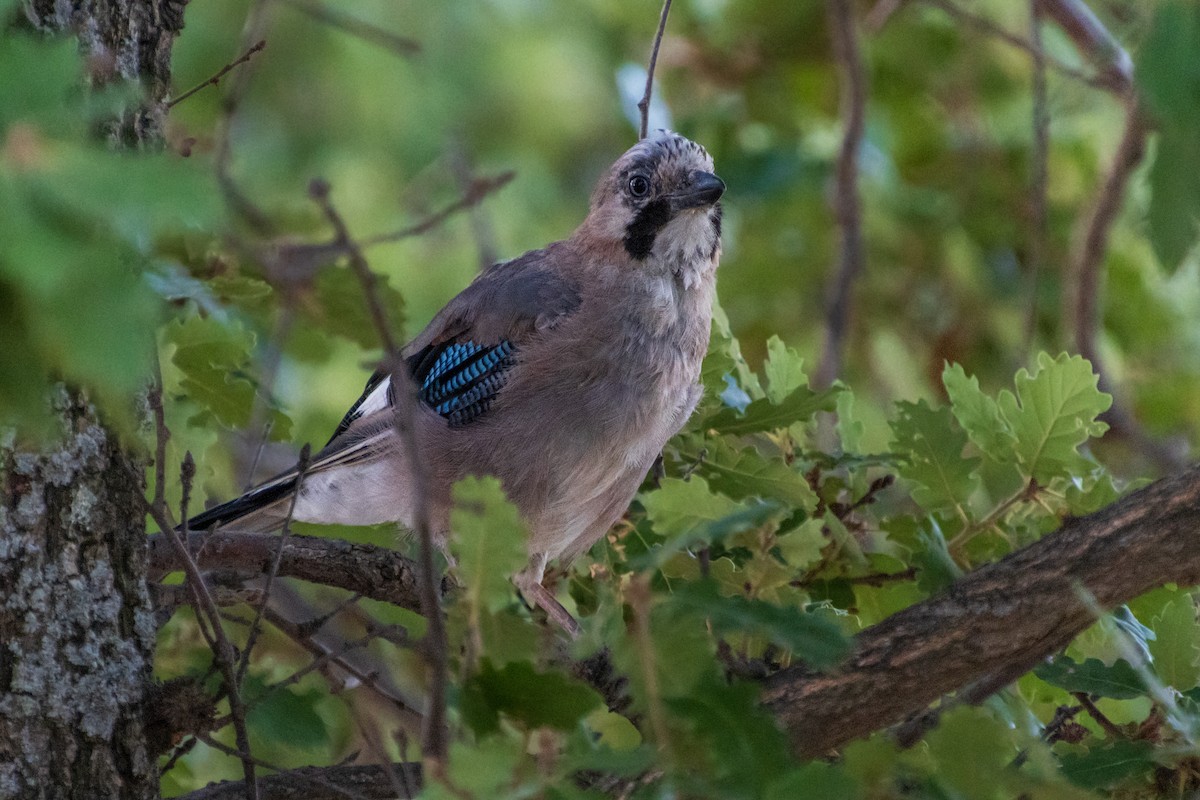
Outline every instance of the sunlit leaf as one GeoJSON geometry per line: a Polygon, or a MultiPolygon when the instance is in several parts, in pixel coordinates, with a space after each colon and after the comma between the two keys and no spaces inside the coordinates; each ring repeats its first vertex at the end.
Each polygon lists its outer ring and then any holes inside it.
{"type": "Polygon", "coordinates": [[[772,336],[767,342],[767,350],[768,356],[764,363],[763,368],[767,379],[766,396],[772,403],[779,404],[798,388],[808,385],[808,379],[804,369],[804,360],[795,349],[787,347],[778,336],[772,336]]]}
{"type": "Polygon", "coordinates": [[[712,581],[698,581],[677,586],[671,597],[672,608],[704,615],[717,631],[741,633],[758,632],[777,644],[790,650],[799,658],[816,667],[831,667],[840,661],[849,651],[849,642],[839,628],[824,616],[806,612],[798,608],[778,606],[768,602],[737,596],[728,597],[721,594],[712,581]]]}
{"type": "Polygon", "coordinates": [[[702,427],[727,435],[742,435],[773,430],[786,427],[799,422],[805,422],[818,412],[834,410],[841,387],[835,387],[818,392],[802,385],[777,403],[765,398],[754,401],[741,413],[731,408],[725,408],[704,421],[702,427]]]}
{"type": "Polygon", "coordinates": [[[1200,654],[1200,627],[1197,623],[1195,604],[1190,594],[1180,592],[1175,599],[1167,603],[1150,624],[1156,637],[1148,643],[1155,674],[1167,685],[1184,693],[1200,684],[1200,667],[1196,666],[1200,654]]]}
{"type": "Polygon", "coordinates": [[[1127,699],[1144,695],[1147,687],[1135,668],[1124,660],[1118,660],[1110,665],[1093,658],[1078,662],[1066,656],[1058,656],[1051,661],[1040,665],[1033,671],[1040,679],[1069,692],[1084,692],[1089,694],[1117,699],[1127,699]]]}
{"type": "Polygon", "coordinates": [[[1002,390],[998,399],[998,407],[1014,435],[1016,457],[1025,474],[1044,485],[1054,478],[1076,471],[1086,471],[1090,464],[1077,450],[1088,438],[1102,434],[1108,426],[1096,418],[1111,406],[1111,396],[1097,390],[1098,377],[1093,371],[1090,363],[1081,357],[1062,354],[1055,359],[1041,352],[1033,374],[1022,368],[1015,377],[1016,393],[1002,390]]]}
{"type": "Polygon", "coordinates": [[[692,446],[683,451],[685,456],[698,462],[694,474],[704,478],[712,489],[734,500],[743,500],[750,497],[773,497],[800,509],[812,511],[818,501],[803,475],[777,458],[769,458],[750,447],[735,449],[723,437],[704,441],[702,452],[692,446]]]}
{"type": "Polygon", "coordinates": [[[942,380],[951,401],[952,412],[973,443],[983,452],[993,459],[1002,462],[1010,461],[1014,456],[1013,448],[1015,440],[1000,412],[995,400],[982,392],[976,376],[968,376],[959,364],[947,364],[942,374],[942,380]]]}
{"type": "Polygon", "coordinates": [[[923,400],[916,403],[902,402],[897,404],[898,414],[892,425],[894,448],[904,461],[900,469],[900,475],[918,484],[912,496],[924,508],[931,511],[953,509],[964,515],[967,501],[978,485],[979,458],[962,456],[968,437],[955,425],[950,408],[933,409],[923,400]]]}

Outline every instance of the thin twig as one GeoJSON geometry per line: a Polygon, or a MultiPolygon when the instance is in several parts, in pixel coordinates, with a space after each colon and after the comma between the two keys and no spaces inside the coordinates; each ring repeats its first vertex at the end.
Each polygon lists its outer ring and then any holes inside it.
{"type": "Polygon", "coordinates": [[[294,294],[289,291],[282,292],[284,305],[274,331],[267,341],[262,370],[263,377],[255,393],[250,419],[247,427],[247,431],[261,431],[247,476],[244,491],[249,491],[255,484],[254,478],[274,422],[267,418],[267,411],[277,380],[282,361],[284,345],[288,338],[295,319],[295,312],[294,294]]]}
{"type": "MultiPolygon", "coordinates": [[[[1013,34],[991,21],[948,0],[920,0],[925,4],[939,9],[956,21],[1013,46],[1032,54],[1035,46],[1022,37],[1013,34]]],[[[1113,91],[1113,87],[1104,77],[1091,75],[1071,66],[1051,55],[1043,53],[1046,63],[1058,72],[1095,88],[1113,91]]]]}
{"type": "Polygon", "coordinates": [[[867,91],[867,77],[859,47],[852,4],[846,0],[827,0],[827,10],[839,76],[839,109],[844,131],[837,160],[834,202],[835,216],[841,235],[838,263],[827,294],[825,317],[825,337],[822,356],[815,378],[817,386],[829,386],[841,373],[845,337],[849,324],[851,291],[857,277],[864,267],[865,256],[861,228],[861,206],[858,188],[858,159],[864,134],[867,91]]]}
{"type": "MultiPolygon", "coordinates": [[[[217,180],[226,204],[259,235],[268,236],[275,232],[275,226],[269,216],[245,195],[232,177],[232,157],[231,140],[233,123],[242,99],[249,88],[250,79],[254,72],[253,65],[248,63],[246,67],[233,73],[221,102],[221,111],[216,127],[213,162],[217,180]]],[[[243,30],[242,49],[247,50],[256,42],[265,38],[264,33],[267,27],[266,14],[269,3],[264,0],[254,0],[247,15],[243,30]]]]}
{"type": "Polygon", "coordinates": [[[871,34],[877,34],[901,7],[905,0],[878,0],[864,18],[863,23],[864,28],[871,34]]]}
{"type": "MultiPolygon", "coordinates": [[[[489,219],[481,205],[477,202],[469,207],[469,217],[479,256],[479,267],[481,271],[498,261],[498,252],[495,242],[495,234],[489,219]]],[[[461,142],[456,141],[450,149],[449,156],[450,167],[460,191],[466,196],[470,196],[476,191],[475,186],[479,179],[475,174],[469,155],[461,142]]]]}
{"type": "Polygon", "coordinates": [[[264,619],[309,653],[325,662],[317,669],[333,683],[333,679],[326,674],[326,667],[330,665],[337,667],[395,707],[400,714],[411,720],[418,718],[416,713],[408,701],[380,684],[375,673],[365,671],[345,658],[351,651],[341,653],[318,641],[305,631],[302,626],[289,620],[280,613],[268,606],[264,613],[264,619]]]}
{"type": "Polygon", "coordinates": [[[236,60],[227,64],[209,78],[186,91],[178,97],[166,103],[168,110],[210,85],[217,86],[223,77],[238,66],[247,62],[257,53],[264,49],[267,43],[265,39],[261,39],[246,51],[236,60]]]}
{"type": "Polygon", "coordinates": [[[278,539],[278,544],[262,589],[262,599],[257,605],[255,614],[238,664],[236,677],[240,685],[245,677],[253,649],[256,644],[261,628],[263,613],[269,601],[272,585],[279,571],[282,560],[284,546],[291,534],[291,526],[298,498],[301,493],[304,481],[310,464],[311,450],[310,445],[305,444],[301,451],[298,464],[295,488],[291,495],[288,511],[283,523],[278,539]]]}
{"type": "Polygon", "coordinates": [[[411,787],[407,785],[407,775],[403,778],[393,769],[391,760],[379,734],[376,720],[367,721],[355,702],[351,697],[345,704],[347,710],[354,721],[362,739],[366,742],[368,749],[372,751],[378,763],[386,772],[396,797],[403,798],[412,796],[411,787]]]}
{"type": "Polygon", "coordinates": [[[155,430],[154,476],[155,482],[152,504],[170,521],[170,511],[165,499],[165,488],[166,446],[171,434],[165,422],[165,412],[163,404],[163,382],[160,358],[155,342],[152,361],[154,372],[153,383],[148,392],[147,399],[153,418],[155,430]]]}
{"type": "Polygon", "coordinates": [[[428,475],[416,441],[417,394],[377,293],[377,278],[329,198],[329,186],[323,181],[315,180],[310,183],[310,196],[319,204],[335,233],[335,242],[346,249],[349,262],[362,287],[367,305],[385,351],[385,367],[389,371],[395,396],[394,425],[407,459],[414,486],[414,526],[419,542],[419,585],[423,614],[427,620],[427,629],[422,649],[430,673],[428,709],[424,722],[422,753],[434,775],[440,776],[444,771],[448,750],[446,720],[447,644],[437,579],[434,573],[433,540],[428,504],[428,475]]]}
{"type": "MultiPolygon", "coordinates": [[[[314,773],[308,773],[301,770],[290,771],[285,768],[263,760],[253,756],[239,746],[235,748],[226,745],[207,734],[199,733],[195,736],[209,747],[227,755],[239,758],[243,761],[277,772],[301,776],[306,781],[336,793],[341,796],[355,800],[366,800],[362,795],[331,783],[314,773]]],[[[248,780],[245,790],[247,794],[252,788],[248,780]]],[[[253,789],[257,795],[257,786],[253,789]]]]}
{"type": "Polygon", "coordinates": [[[323,5],[307,0],[282,0],[283,4],[291,7],[326,25],[337,29],[403,57],[410,57],[421,51],[421,44],[415,40],[397,35],[365,21],[336,12],[323,5]]]}
{"type": "Polygon", "coordinates": [[[1110,737],[1118,740],[1127,739],[1127,735],[1122,731],[1104,714],[1098,708],[1086,692],[1072,692],[1072,696],[1076,698],[1082,707],[1100,726],[1110,737]]]}
{"type": "Polygon", "coordinates": [[[672,0],[664,0],[647,70],[647,77],[643,95],[637,106],[640,112],[640,125],[639,138],[644,139],[648,135],[649,111],[655,73],[659,52],[670,10],[672,0]]]}
{"type": "Polygon", "coordinates": [[[1114,395],[1113,405],[1102,417],[1115,433],[1126,438],[1141,452],[1165,471],[1175,471],[1186,464],[1182,455],[1151,436],[1128,410],[1109,378],[1096,341],[1101,327],[1100,288],[1110,229],[1116,220],[1127,185],[1144,156],[1149,128],[1149,122],[1137,98],[1132,96],[1126,99],[1126,119],[1121,139],[1092,211],[1080,221],[1080,233],[1076,236],[1077,249],[1070,263],[1071,271],[1069,286],[1074,289],[1065,293],[1063,313],[1073,337],[1075,349],[1090,361],[1099,378],[1099,388],[1114,395]]]}
{"type": "Polygon", "coordinates": [[[1102,73],[1097,80],[1099,85],[1118,95],[1123,95],[1131,89],[1133,84],[1133,61],[1128,53],[1082,0],[1038,0],[1041,10],[1060,27],[1089,61],[1098,66],[1102,73]]]}
{"type": "Polygon", "coordinates": [[[466,187],[461,197],[437,212],[410,226],[388,233],[363,238],[357,242],[358,247],[363,248],[371,247],[379,244],[390,243],[421,235],[439,226],[448,218],[459,211],[476,206],[486,197],[506,185],[514,178],[516,173],[512,171],[506,171],[493,177],[476,177],[466,187]]]}
{"type": "Polygon", "coordinates": [[[660,751],[670,752],[672,744],[670,737],[659,683],[653,636],[650,625],[652,597],[648,579],[643,576],[635,576],[629,585],[626,597],[632,612],[632,642],[644,683],[649,716],[655,745],[660,751]]]}
{"type": "MultiPolygon", "coordinates": [[[[162,509],[153,507],[149,502],[143,501],[146,508],[161,530],[172,542],[183,567],[188,581],[195,591],[197,603],[197,618],[206,615],[212,628],[214,658],[222,674],[234,721],[235,735],[239,748],[248,754],[242,758],[247,800],[257,800],[258,796],[254,762],[248,755],[249,747],[245,724],[244,708],[238,691],[233,664],[233,649],[223,629],[218,608],[195,562],[188,551],[178,531],[171,525],[162,509]]],[[[189,452],[185,458],[181,479],[183,486],[183,499],[180,516],[184,519],[182,535],[186,537],[187,506],[194,469],[194,463],[189,452]]]]}
{"type": "Polygon", "coordinates": [[[1030,14],[1030,41],[1032,45],[1033,81],[1033,138],[1030,192],[1031,229],[1029,238],[1027,306],[1024,353],[1030,353],[1036,337],[1038,318],[1038,302],[1042,271],[1046,257],[1048,238],[1047,216],[1048,198],[1048,162],[1050,121],[1048,107],[1046,77],[1046,63],[1041,34],[1042,21],[1041,0],[1029,0],[1030,14]]]}

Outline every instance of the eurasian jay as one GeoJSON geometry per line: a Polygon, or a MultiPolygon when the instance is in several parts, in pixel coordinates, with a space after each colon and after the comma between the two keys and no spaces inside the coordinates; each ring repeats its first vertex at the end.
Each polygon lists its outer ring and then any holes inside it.
{"type": "MultiPolygon", "coordinates": [[[[519,589],[570,630],[575,623],[540,582],[550,559],[564,564],[590,548],[624,512],[667,440],[683,426],[701,398],[700,369],[708,344],[720,244],[722,183],[705,148],[673,132],[657,131],[623,154],[596,186],[587,217],[571,237],[488,268],[439,312],[402,352],[419,397],[412,431],[427,474],[427,508],[434,540],[446,550],[454,481],[469,475],[495,475],[529,527],[529,566],[513,578],[519,589]]],[[[360,525],[397,521],[411,529],[415,505],[412,472],[394,424],[395,391],[389,373],[378,372],[304,473],[292,518],[307,522],[360,525]]],[[[290,509],[299,471],[293,469],[189,521],[193,531],[215,526],[264,532],[280,526],[290,509]]]]}

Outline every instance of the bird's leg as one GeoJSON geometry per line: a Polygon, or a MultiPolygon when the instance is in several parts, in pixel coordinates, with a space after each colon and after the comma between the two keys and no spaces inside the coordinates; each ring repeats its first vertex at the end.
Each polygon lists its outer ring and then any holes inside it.
{"type": "Polygon", "coordinates": [[[580,631],[578,623],[566,609],[558,602],[554,596],[541,582],[548,559],[544,554],[535,554],[526,569],[513,576],[513,582],[522,594],[545,612],[548,618],[559,626],[574,639],[579,637],[580,631]]]}

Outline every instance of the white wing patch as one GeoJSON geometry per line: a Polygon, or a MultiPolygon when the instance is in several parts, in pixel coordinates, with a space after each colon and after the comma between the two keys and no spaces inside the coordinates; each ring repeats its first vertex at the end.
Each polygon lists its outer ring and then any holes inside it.
{"type": "Polygon", "coordinates": [[[387,408],[389,404],[388,395],[392,379],[389,375],[383,379],[359,405],[354,414],[354,419],[356,419],[387,408]]]}

